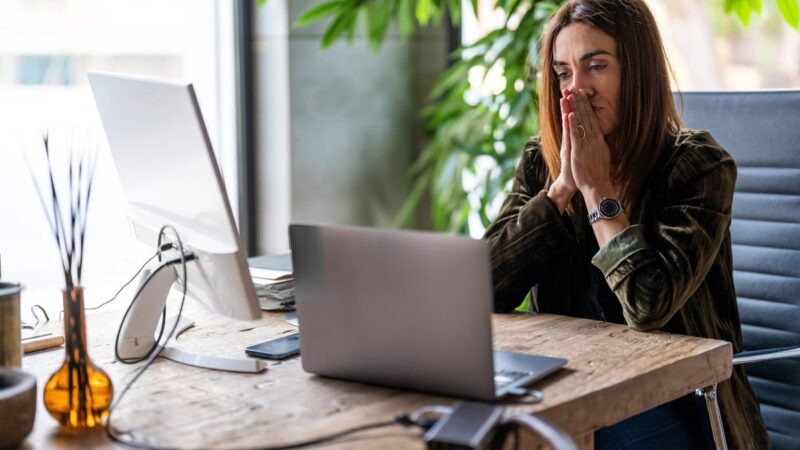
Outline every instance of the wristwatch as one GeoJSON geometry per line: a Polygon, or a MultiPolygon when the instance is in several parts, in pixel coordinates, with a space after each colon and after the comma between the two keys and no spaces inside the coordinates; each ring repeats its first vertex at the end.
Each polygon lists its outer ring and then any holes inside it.
{"type": "Polygon", "coordinates": [[[603,197],[598,206],[588,214],[588,218],[590,225],[601,219],[612,219],[616,217],[624,211],[623,204],[617,200],[603,197]]]}

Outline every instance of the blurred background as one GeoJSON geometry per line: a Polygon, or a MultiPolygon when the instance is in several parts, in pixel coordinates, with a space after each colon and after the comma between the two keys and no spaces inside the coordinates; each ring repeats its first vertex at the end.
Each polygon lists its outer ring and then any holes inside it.
{"type": "MultiPolygon", "coordinates": [[[[72,129],[79,129],[99,152],[88,225],[84,282],[89,306],[110,297],[148,256],[134,245],[127,226],[125,203],[86,78],[87,71],[110,71],[192,81],[237,220],[250,255],[288,251],[287,224],[292,221],[431,229],[479,236],[498,211],[525,140],[536,132],[536,42],[548,15],[557,7],[558,1],[454,0],[384,0],[359,8],[322,0],[139,0],[3,0],[0,4],[0,256],[2,279],[24,283],[23,306],[45,298],[57,312],[62,284],[56,251],[23,154],[36,174],[45,164],[40,135],[49,129],[57,152],[72,129]]],[[[798,20],[783,0],[759,2],[761,12],[742,9],[736,0],[646,0],[657,19],[676,77],[675,90],[746,90],[800,87],[800,33],[793,27],[798,20]]]]}

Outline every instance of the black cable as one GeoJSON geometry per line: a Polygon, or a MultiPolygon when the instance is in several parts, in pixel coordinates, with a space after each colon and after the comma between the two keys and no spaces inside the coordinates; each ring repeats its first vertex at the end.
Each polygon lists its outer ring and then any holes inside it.
{"type": "Polygon", "coordinates": [[[149,263],[159,254],[156,252],[148,259],[143,263],[137,271],[127,282],[122,285],[119,289],[111,298],[100,304],[96,306],[90,307],[86,307],[85,310],[96,310],[110,303],[115,300],[122,291],[135,280],[138,275],[142,272],[147,265],[149,263]]]}
{"type": "MultiPolygon", "coordinates": [[[[182,242],[176,230],[171,225],[165,225],[159,230],[158,245],[159,249],[157,254],[160,262],[161,258],[161,241],[166,229],[170,229],[174,232],[180,254],[183,276],[183,289],[182,296],[177,316],[174,325],[164,341],[164,346],[171,339],[177,329],[184,305],[187,292],[187,277],[186,256],[182,242]]],[[[106,426],[106,434],[114,441],[122,443],[127,443],[123,440],[120,440],[114,433],[112,423],[112,414],[117,405],[120,403],[130,388],[159,355],[161,350],[159,347],[158,351],[151,350],[148,354],[147,362],[135,373],[133,377],[123,389],[109,409],[109,413],[106,426]]],[[[162,333],[164,328],[166,306],[162,312],[162,333]]],[[[162,336],[161,332],[158,339],[156,339],[155,346],[157,348],[162,336]]],[[[129,306],[126,315],[135,301],[135,298],[129,306]]],[[[117,346],[115,341],[115,354],[117,354],[117,346]]],[[[117,337],[117,341],[119,336],[120,330],[118,330],[117,337]]],[[[121,329],[124,318],[120,325],[121,329]]]]}
{"type": "Polygon", "coordinates": [[[44,318],[44,322],[49,322],[50,320],[49,316],[46,310],[39,304],[34,304],[36,305],[31,306],[30,310],[36,321],[33,326],[34,327],[38,326],[41,320],[37,312],[37,308],[43,314],[44,318]]]}
{"type": "MultiPolygon", "coordinates": [[[[166,304],[161,314],[161,324],[158,335],[150,349],[141,358],[123,358],[119,355],[118,346],[120,336],[123,324],[135,302],[138,298],[138,295],[148,281],[146,281],[140,288],[134,296],[133,300],[126,309],[116,335],[114,349],[116,359],[124,364],[135,364],[146,360],[155,350],[164,333],[166,320],[166,304]]],[[[158,261],[161,263],[162,253],[176,247],[171,243],[165,244],[161,244],[164,229],[163,226],[159,233],[157,249],[156,253],[149,258],[139,269],[135,275],[108,301],[94,308],[86,308],[91,309],[100,308],[111,301],[129,284],[133,281],[144,268],[153,258],[158,257],[158,261]]],[[[174,260],[167,263],[171,265],[178,260],[174,260]]],[[[183,261],[183,254],[181,260],[183,261]]]]}
{"type": "MultiPolygon", "coordinates": [[[[124,364],[135,364],[147,360],[157,349],[164,333],[166,322],[166,305],[162,308],[159,333],[153,344],[143,356],[136,358],[123,358],[119,353],[119,341],[123,325],[136,301],[140,298],[139,294],[144,288],[149,281],[149,279],[142,284],[124,313],[116,334],[114,349],[116,359],[124,364]]],[[[168,227],[174,231],[177,237],[180,246],[181,254],[180,260],[184,267],[184,280],[186,277],[186,267],[185,269],[186,256],[183,250],[182,242],[173,227],[166,225],[159,231],[157,251],[150,260],[157,256],[160,263],[162,259],[162,252],[175,248],[174,244],[168,244],[162,245],[161,241],[163,237],[164,230],[168,227]]],[[[164,263],[164,265],[171,265],[177,262],[177,259],[164,263]]],[[[157,273],[163,266],[155,270],[153,274],[157,273]]],[[[184,300],[186,293],[186,287],[184,287],[184,300]]]]}
{"type": "MultiPolygon", "coordinates": [[[[382,428],[398,424],[396,421],[386,421],[384,422],[376,422],[352,428],[339,432],[317,438],[277,446],[259,447],[231,448],[225,450],[274,450],[293,449],[326,443],[353,434],[374,429],[382,428]]],[[[182,449],[175,447],[165,447],[152,445],[138,441],[132,440],[123,440],[116,436],[106,433],[116,442],[136,448],[147,450],[194,450],[192,449],[182,449]]]]}
{"type": "MultiPolygon", "coordinates": [[[[139,293],[142,291],[149,280],[146,280],[134,296],[133,301],[128,305],[120,323],[115,340],[114,350],[116,359],[124,364],[136,364],[146,360],[157,348],[165,330],[166,318],[166,304],[162,310],[159,333],[153,344],[143,356],[136,358],[123,358],[119,353],[119,341],[122,330],[122,326],[136,301],[139,297],[139,293]]],[[[161,244],[162,235],[160,233],[157,251],[149,261],[157,256],[159,263],[162,259],[162,252],[174,248],[174,244],[161,244]]],[[[183,254],[179,260],[183,263],[194,259],[194,255],[188,255],[183,254]]],[[[155,273],[164,266],[175,264],[179,259],[166,262],[152,273],[155,273]]]]}
{"type": "Polygon", "coordinates": [[[134,299],[128,306],[120,323],[115,340],[114,350],[116,359],[124,364],[136,364],[145,360],[156,350],[163,335],[165,329],[166,315],[166,305],[162,310],[160,322],[161,324],[159,331],[159,333],[150,349],[142,356],[137,358],[123,358],[119,353],[119,341],[123,325],[133,305],[138,297],[134,297],[134,299]]]}
{"type": "MultiPolygon", "coordinates": [[[[156,252],[142,264],[136,272],[127,282],[122,285],[119,289],[111,298],[100,304],[96,306],[90,307],[85,307],[84,310],[97,310],[110,303],[115,300],[118,296],[130,283],[134,281],[137,277],[147,265],[149,263],[159,254],[156,252]]],[[[47,321],[49,321],[46,311],[39,305],[34,305],[34,307],[39,307],[45,315],[47,321]]],[[[63,309],[59,311],[59,320],[61,320],[64,311],[63,309]]],[[[34,315],[37,319],[37,325],[38,323],[38,317],[34,312],[34,315]]],[[[32,311],[33,313],[33,306],[32,311]]]]}
{"type": "Polygon", "coordinates": [[[345,436],[359,432],[391,426],[397,424],[393,419],[392,421],[378,422],[373,423],[351,428],[340,432],[305,441],[298,442],[282,446],[263,447],[256,450],[266,450],[289,449],[299,448],[314,445],[320,444],[338,439],[345,436]]]}

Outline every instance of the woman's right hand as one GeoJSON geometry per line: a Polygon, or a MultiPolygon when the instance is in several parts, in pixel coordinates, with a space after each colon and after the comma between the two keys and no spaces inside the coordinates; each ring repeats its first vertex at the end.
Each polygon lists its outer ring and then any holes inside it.
{"type": "Polygon", "coordinates": [[[547,194],[554,202],[558,207],[559,211],[563,213],[567,205],[577,190],[571,168],[571,151],[569,125],[568,115],[569,113],[569,103],[567,98],[571,93],[569,89],[563,89],[560,102],[562,121],[562,141],[560,153],[561,163],[561,170],[559,175],[550,187],[547,194]]]}

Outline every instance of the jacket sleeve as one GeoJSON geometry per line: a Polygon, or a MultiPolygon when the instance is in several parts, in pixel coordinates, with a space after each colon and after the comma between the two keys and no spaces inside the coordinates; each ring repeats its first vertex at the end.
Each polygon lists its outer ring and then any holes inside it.
{"type": "Polygon", "coordinates": [[[630,226],[615,236],[591,260],[604,274],[609,286],[620,300],[627,324],[635,329],[649,330],[662,328],[689,299],[706,277],[728,232],[731,220],[731,210],[736,174],[736,167],[733,159],[706,134],[707,140],[686,142],[666,180],[667,184],[658,210],[643,224],[630,226]]]}
{"type": "Polygon", "coordinates": [[[569,232],[561,219],[557,206],[547,196],[544,185],[546,171],[538,151],[538,140],[532,139],[527,145],[516,171],[511,191],[507,197],[496,220],[489,227],[484,238],[489,244],[494,290],[494,304],[496,312],[508,312],[520,305],[528,291],[538,282],[544,267],[557,253],[569,237],[569,232]]]}

